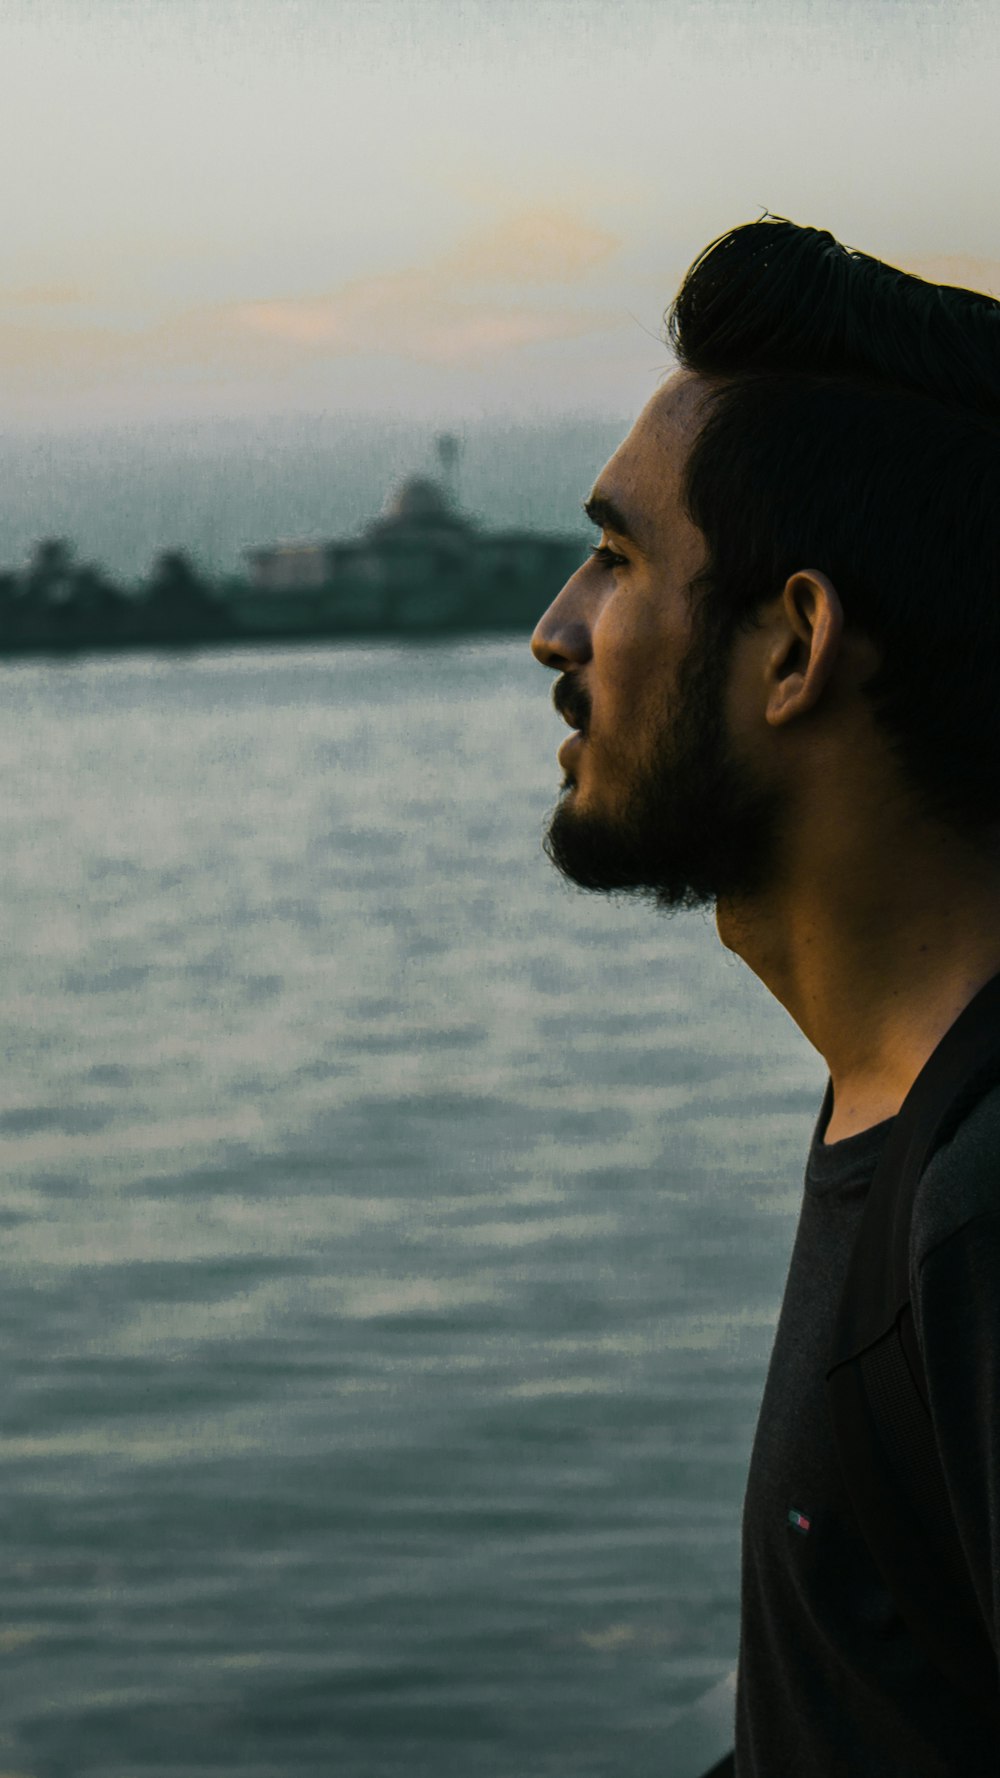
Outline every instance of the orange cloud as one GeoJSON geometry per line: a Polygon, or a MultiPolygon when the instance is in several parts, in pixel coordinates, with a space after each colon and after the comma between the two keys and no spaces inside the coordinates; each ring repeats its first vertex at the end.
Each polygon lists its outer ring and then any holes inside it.
{"type": "Polygon", "coordinates": [[[48,285],[17,288],[0,288],[0,308],[44,308],[70,305],[87,301],[87,293],[75,286],[65,285],[48,285]]]}
{"type": "Polygon", "coordinates": [[[82,299],[80,292],[42,288],[6,295],[8,313],[16,295],[21,308],[6,323],[0,318],[0,366],[15,385],[51,389],[162,377],[278,375],[318,359],[371,353],[445,366],[475,365],[544,341],[568,340],[618,324],[622,315],[558,295],[568,285],[578,285],[617,248],[616,239],[565,212],[526,208],[428,263],[379,276],[353,280],[319,295],[201,306],[153,325],[94,325],[94,317],[82,315],[75,322],[44,312],[47,306],[82,299]],[[526,299],[524,285],[539,287],[537,297],[526,299]]]}
{"type": "Polygon", "coordinates": [[[518,212],[494,228],[480,232],[441,261],[442,272],[480,282],[524,284],[571,283],[582,279],[590,270],[606,261],[621,243],[617,236],[590,226],[567,214],[553,209],[537,208],[518,212]]]}
{"type": "Polygon", "coordinates": [[[14,384],[19,380],[49,385],[67,378],[71,381],[98,376],[122,363],[130,355],[131,341],[107,330],[92,327],[40,326],[25,322],[17,324],[0,323],[0,371],[14,384]]]}
{"type": "Polygon", "coordinates": [[[376,351],[442,363],[476,360],[547,339],[571,338],[613,324],[619,317],[577,305],[531,304],[501,296],[495,286],[532,284],[556,287],[580,282],[619,246],[616,237],[556,210],[532,209],[513,214],[493,229],[481,231],[429,264],[374,278],[352,281],[322,297],[265,301],[242,305],[232,311],[236,327],[305,352],[330,353],[376,351]]]}
{"type": "Polygon", "coordinates": [[[455,296],[449,280],[432,271],[413,270],[373,279],[353,281],[328,297],[245,304],[232,312],[237,327],[309,353],[379,352],[449,364],[491,356],[546,339],[570,338],[609,324],[618,318],[576,306],[545,307],[455,296]]]}
{"type": "Polygon", "coordinates": [[[932,282],[959,286],[995,297],[1000,297],[1000,260],[980,258],[960,254],[922,256],[907,260],[900,268],[932,282]]]}

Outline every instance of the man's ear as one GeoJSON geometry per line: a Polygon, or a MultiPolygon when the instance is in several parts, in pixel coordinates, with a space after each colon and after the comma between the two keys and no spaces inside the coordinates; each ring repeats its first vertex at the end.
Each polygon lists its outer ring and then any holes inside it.
{"type": "Polygon", "coordinates": [[[772,644],[767,657],[768,694],[764,717],[775,728],[813,710],[829,683],[840,655],[844,623],[843,608],[835,588],[827,576],[818,570],[800,570],[787,580],[779,600],[775,600],[772,626],[772,644]]]}

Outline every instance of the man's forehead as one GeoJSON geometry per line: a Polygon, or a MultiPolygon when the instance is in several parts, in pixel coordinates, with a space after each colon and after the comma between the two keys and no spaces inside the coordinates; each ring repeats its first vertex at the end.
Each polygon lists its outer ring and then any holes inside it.
{"type": "Polygon", "coordinates": [[[669,377],[657,390],[641,412],[616,456],[624,455],[627,463],[669,471],[679,477],[700,424],[707,386],[703,378],[690,371],[680,370],[669,377]]]}
{"type": "Polygon", "coordinates": [[[638,417],[632,429],[600,473],[588,506],[620,513],[630,522],[624,528],[641,543],[675,513],[680,499],[682,477],[687,455],[699,425],[706,386],[702,378],[684,369],[675,373],[659,388],[638,417]]]}

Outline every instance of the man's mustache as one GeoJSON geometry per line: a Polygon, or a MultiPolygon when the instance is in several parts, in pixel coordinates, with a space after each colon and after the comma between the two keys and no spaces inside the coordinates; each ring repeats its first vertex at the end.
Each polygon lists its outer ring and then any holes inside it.
{"type": "Polygon", "coordinates": [[[570,676],[564,674],[555,683],[552,690],[552,701],[557,711],[572,727],[585,733],[589,725],[591,717],[591,700],[587,690],[570,676]]]}

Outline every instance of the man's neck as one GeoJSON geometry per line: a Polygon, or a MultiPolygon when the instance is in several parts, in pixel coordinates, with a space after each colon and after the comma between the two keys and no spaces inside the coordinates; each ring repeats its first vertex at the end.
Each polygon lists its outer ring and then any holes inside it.
{"type": "Polygon", "coordinates": [[[744,960],[783,1005],[827,1063],[835,1097],[825,1140],[832,1143],[895,1114],[924,1063],[975,993],[1000,970],[1000,864],[940,836],[909,831],[903,851],[889,839],[863,858],[842,845],[824,860],[821,846],[807,869],[790,875],[783,888],[747,904],[720,904],[716,912],[720,939],[744,960]]]}

